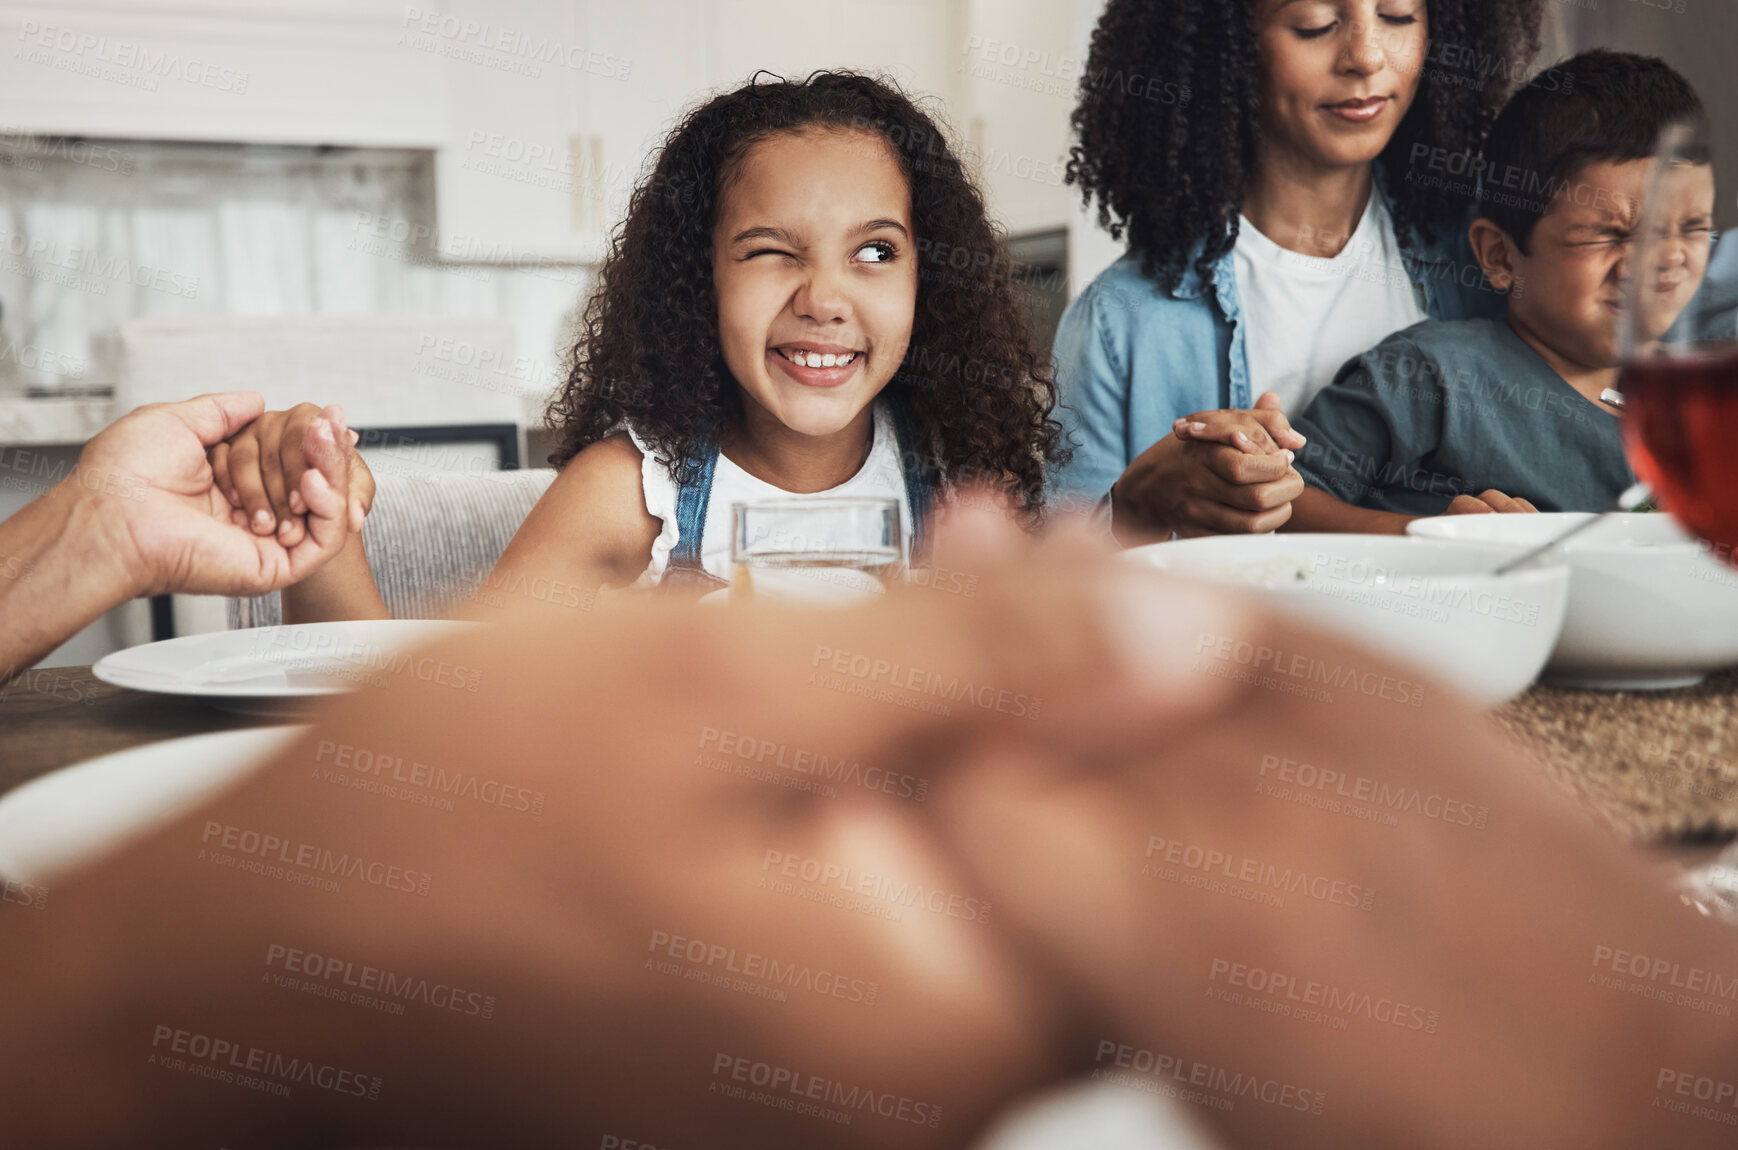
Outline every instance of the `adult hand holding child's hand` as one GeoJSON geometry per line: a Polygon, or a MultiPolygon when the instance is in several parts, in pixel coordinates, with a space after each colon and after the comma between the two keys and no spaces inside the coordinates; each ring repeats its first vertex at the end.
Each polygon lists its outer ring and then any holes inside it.
{"type": "Polygon", "coordinates": [[[84,493],[100,494],[119,523],[120,552],[140,593],[259,594],[305,576],[343,548],[351,501],[357,498],[347,444],[341,452],[334,437],[340,429],[324,421],[307,429],[307,460],[295,477],[302,514],[293,535],[258,535],[236,530],[237,514],[227,502],[222,479],[208,463],[207,449],[257,423],[263,402],[256,393],[236,392],[203,396],[181,403],[147,405],[123,418],[89,441],[69,482],[84,493]]]}
{"type": "Polygon", "coordinates": [[[308,422],[302,436],[302,463],[293,487],[302,510],[293,533],[247,531],[233,492],[215,473],[206,453],[259,419],[264,400],[255,392],[232,392],[137,408],[91,439],[73,471],[54,488],[5,521],[1,549],[33,577],[0,582],[0,660],[0,680],[12,670],[30,666],[100,614],[126,599],[161,593],[259,595],[306,578],[344,550],[352,522],[360,523],[352,501],[364,508],[374,489],[365,469],[357,466],[341,425],[322,417],[308,422]]]}
{"type": "Polygon", "coordinates": [[[1172,434],[1154,444],[1134,460],[1112,488],[1112,529],[1124,543],[1144,542],[1174,532],[1182,536],[1271,532],[1290,519],[1291,503],[1304,488],[1302,479],[1292,467],[1294,452],[1304,446],[1306,439],[1291,428],[1276,395],[1270,392],[1261,396],[1253,409],[1195,413],[1175,421],[1172,434]]]}
{"type": "Polygon", "coordinates": [[[315,466],[314,459],[329,454],[348,473],[346,519],[349,531],[359,531],[375,497],[373,475],[352,448],[360,436],[347,426],[341,406],[304,403],[287,410],[265,412],[240,431],[212,447],[209,456],[216,482],[237,513],[232,520],[259,535],[274,535],[287,547],[297,546],[307,534],[309,506],[301,490],[303,478],[315,466]]]}

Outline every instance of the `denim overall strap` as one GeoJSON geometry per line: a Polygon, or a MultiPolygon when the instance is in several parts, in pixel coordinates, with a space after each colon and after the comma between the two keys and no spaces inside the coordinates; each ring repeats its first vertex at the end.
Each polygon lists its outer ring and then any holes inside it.
{"type": "Polygon", "coordinates": [[[707,442],[705,450],[693,467],[686,469],[686,478],[679,484],[676,509],[678,537],[667,564],[667,572],[681,570],[696,573],[705,573],[701,559],[702,539],[719,452],[716,442],[707,442]]]}
{"type": "Polygon", "coordinates": [[[928,469],[924,467],[922,455],[915,448],[906,410],[902,403],[893,402],[890,406],[903,477],[912,517],[913,528],[909,559],[914,563],[921,560],[927,540],[927,531],[934,492],[928,469]]]}

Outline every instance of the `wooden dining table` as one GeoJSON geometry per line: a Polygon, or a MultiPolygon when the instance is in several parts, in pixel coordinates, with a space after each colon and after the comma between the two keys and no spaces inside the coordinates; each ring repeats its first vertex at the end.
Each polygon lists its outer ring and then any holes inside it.
{"type": "MultiPolygon", "coordinates": [[[[1538,685],[1491,712],[1489,717],[1544,773],[1620,835],[1690,862],[1703,860],[1738,836],[1738,668],[1712,675],[1698,686],[1662,691],[1591,691],[1538,685]]],[[[191,698],[144,693],[100,682],[86,666],[36,669],[0,688],[0,794],[46,772],[100,755],[188,735],[283,723],[291,719],[240,714],[191,698]]]]}
{"type": "Polygon", "coordinates": [[[248,715],[217,709],[198,699],[141,692],[108,684],[96,679],[89,667],[36,668],[0,687],[0,794],[37,776],[86,759],[169,739],[217,731],[280,724],[286,719],[248,715]]]}

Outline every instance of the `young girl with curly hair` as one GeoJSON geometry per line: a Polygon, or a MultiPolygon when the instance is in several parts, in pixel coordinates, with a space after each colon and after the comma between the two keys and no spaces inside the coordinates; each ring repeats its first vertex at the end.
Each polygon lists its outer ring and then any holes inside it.
{"type": "MultiPolygon", "coordinates": [[[[909,551],[921,554],[932,502],[958,483],[999,491],[1029,525],[1040,517],[1048,467],[1065,458],[1048,358],[1034,342],[981,196],[933,120],[890,83],[850,72],[819,72],[800,82],[750,82],[693,110],[673,129],[631,202],[584,311],[567,382],[551,408],[560,473],[504,552],[489,586],[518,588],[555,580],[583,588],[728,583],[732,502],[806,495],[896,498],[909,551]]],[[[286,621],[384,616],[358,541],[324,570],[285,594],[286,621]]],[[[280,452],[248,451],[271,468],[280,452]]]]}
{"type": "MultiPolygon", "coordinates": [[[[1040,512],[1047,463],[1059,457],[1061,440],[1047,358],[1029,333],[982,200],[932,119],[889,83],[851,73],[818,73],[801,82],[752,83],[699,107],[671,134],[649,178],[631,200],[626,224],[587,309],[569,381],[551,412],[563,439],[552,461],[567,467],[545,502],[595,531],[605,506],[618,516],[607,556],[610,580],[654,581],[673,565],[727,578],[731,500],[809,493],[899,497],[908,537],[921,547],[931,494],[960,479],[998,486],[1030,520],[1040,512]],[[703,516],[681,524],[682,495],[710,483],[703,516]],[[628,473],[638,476],[643,501],[628,498],[628,473]],[[612,496],[591,496],[592,484],[613,483],[612,496]]],[[[571,528],[565,524],[547,533],[571,547],[571,528]]],[[[534,512],[525,532],[536,532],[545,517],[534,512]]],[[[519,561],[524,551],[517,541],[505,559],[519,561]]]]}
{"type": "Polygon", "coordinates": [[[1065,314],[1055,346],[1065,420],[1081,445],[1057,488],[1109,507],[1112,529],[1125,541],[1182,534],[1270,531],[1285,521],[1302,484],[1286,451],[1303,446],[1282,411],[1299,411],[1347,359],[1417,321],[1501,315],[1503,299],[1485,284],[1465,242],[1483,137],[1538,46],[1543,0],[1109,0],[1092,40],[1073,123],[1077,138],[1067,175],[1129,253],[1096,279],[1065,314]]]}

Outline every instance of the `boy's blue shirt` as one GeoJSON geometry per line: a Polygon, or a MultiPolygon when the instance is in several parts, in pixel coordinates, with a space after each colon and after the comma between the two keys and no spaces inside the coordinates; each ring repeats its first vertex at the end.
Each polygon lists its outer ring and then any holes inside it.
{"type": "MultiPolygon", "coordinates": [[[[1295,463],[1306,482],[1360,507],[1417,515],[1439,514],[1457,493],[1477,494],[1490,487],[1530,501],[1542,511],[1598,511],[1607,509],[1636,479],[1625,455],[1617,417],[1582,396],[1501,320],[1473,320],[1461,322],[1424,322],[1395,335],[1348,363],[1292,424],[1310,440],[1295,463]]],[[[1673,331],[1683,338],[1710,340],[1738,339],[1738,240],[1717,236],[1704,281],[1673,331]]]]}
{"type": "Polygon", "coordinates": [[[1358,507],[1410,515],[1440,515],[1456,495],[1495,490],[1532,502],[1540,511],[1606,511],[1635,480],[1626,458],[1618,418],[1580,394],[1501,319],[1448,322],[1425,321],[1396,334],[1349,362],[1292,424],[1308,441],[1294,464],[1306,482],[1358,507]]]}
{"type": "Polygon", "coordinates": [[[1686,312],[1695,316],[1699,322],[1699,329],[1693,337],[1702,340],[1725,340],[1738,339],[1738,238],[1738,228],[1713,237],[1714,246],[1703,283],[1696,298],[1686,312]]]}
{"type": "MultiPolygon", "coordinates": [[[[1055,342],[1061,418],[1075,452],[1072,461],[1054,477],[1053,492],[1061,499],[1093,501],[1101,498],[1136,456],[1169,433],[1174,420],[1192,412],[1252,406],[1241,305],[1231,252],[1211,265],[1211,283],[1203,279],[1191,259],[1174,294],[1143,273],[1138,255],[1130,253],[1099,275],[1065,311],[1055,342]]],[[[1431,245],[1402,244],[1402,256],[1422,310],[1434,320],[1505,315],[1507,301],[1485,281],[1461,226],[1431,245]]]]}

